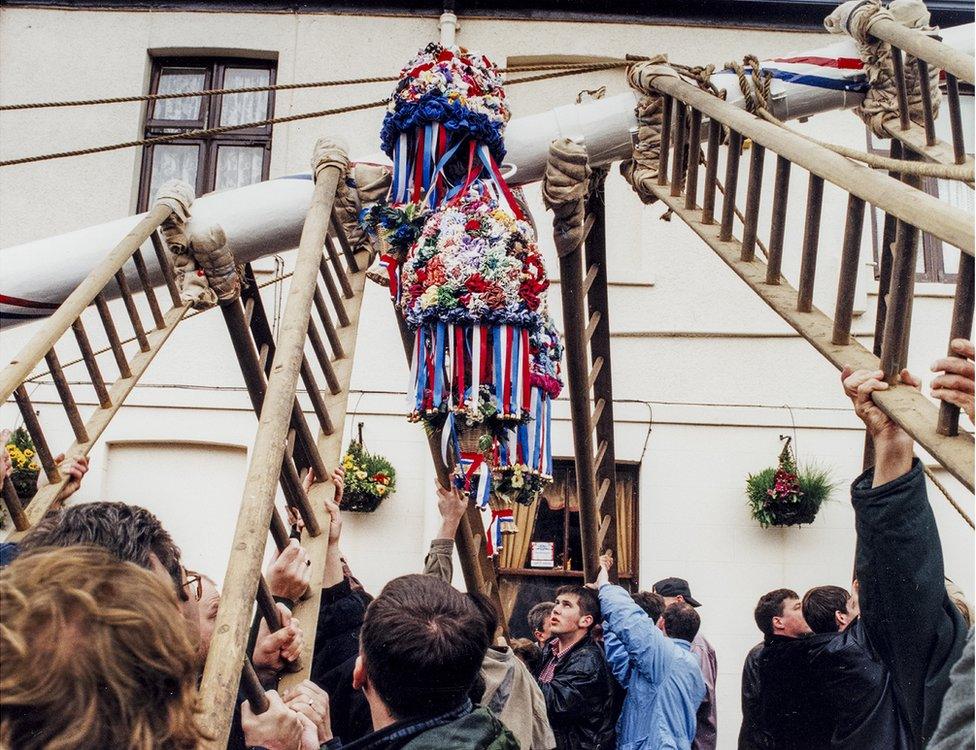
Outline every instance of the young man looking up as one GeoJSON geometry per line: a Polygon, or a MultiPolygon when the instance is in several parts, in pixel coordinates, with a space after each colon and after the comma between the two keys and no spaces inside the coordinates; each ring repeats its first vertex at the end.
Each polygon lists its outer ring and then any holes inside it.
{"type": "MultiPolygon", "coordinates": [[[[695,740],[692,746],[694,750],[715,750],[717,743],[717,699],[716,695],[717,661],[715,650],[699,631],[692,642],[691,653],[698,659],[706,687],[706,695],[697,713],[697,727],[695,740]]],[[[660,580],[653,585],[652,591],[662,596],[666,607],[678,602],[686,602],[696,608],[702,605],[691,595],[689,583],[683,578],[671,577],[660,580]]]]}
{"type": "Polygon", "coordinates": [[[705,695],[706,688],[697,659],[690,653],[691,645],[700,625],[699,617],[690,603],[675,602],[661,611],[662,600],[655,594],[631,597],[624,589],[609,583],[608,569],[605,562],[596,581],[604,623],[604,641],[614,674],[627,691],[618,724],[618,747],[642,750],[663,747],[689,750],[696,732],[696,713],[705,695]]]}
{"type": "Polygon", "coordinates": [[[546,645],[538,678],[546,703],[549,720],[556,739],[557,750],[609,750],[615,746],[615,721],[613,679],[602,648],[591,636],[592,629],[601,619],[600,604],[595,591],[581,586],[569,585],[558,589],[549,622],[552,637],[546,645]]]}

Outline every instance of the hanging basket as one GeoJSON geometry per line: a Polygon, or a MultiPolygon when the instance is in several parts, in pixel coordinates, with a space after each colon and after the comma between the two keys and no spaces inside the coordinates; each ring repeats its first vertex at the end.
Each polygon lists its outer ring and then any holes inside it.
{"type": "Polygon", "coordinates": [[[785,442],[776,467],[769,467],[755,474],[749,475],[746,481],[746,492],[753,518],[764,528],[771,526],[793,526],[813,523],[822,505],[838,486],[826,469],[810,465],[798,470],[791,446],[791,437],[781,435],[780,439],[785,442]]]}
{"type": "Polygon", "coordinates": [[[342,510],[367,513],[375,511],[383,500],[395,492],[396,482],[396,473],[394,467],[385,457],[368,452],[364,446],[362,434],[364,423],[359,423],[358,439],[351,442],[343,458],[343,466],[345,470],[345,486],[340,506],[342,510]]]}

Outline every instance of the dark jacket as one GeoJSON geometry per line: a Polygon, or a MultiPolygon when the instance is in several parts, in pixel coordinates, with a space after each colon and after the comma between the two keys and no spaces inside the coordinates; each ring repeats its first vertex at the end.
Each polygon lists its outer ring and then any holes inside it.
{"type": "MultiPolygon", "coordinates": [[[[558,661],[552,681],[540,683],[545,700],[550,723],[555,736],[557,750],[611,750],[616,743],[615,728],[617,714],[614,708],[614,682],[602,648],[591,638],[587,637],[576,644],[558,661]]],[[[553,657],[551,641],[544,650],[543,668],[553,657]]]]}
{"type": "Polygon", "coordinates": [[[352,687],[352,677],[357,657],[353,656],[324,675],[313,681],[329,695],[332,730],[334,735],[341,738],[347,743],[363,738],[372,732],[372,719],[368,703],[363,692],[352,687]]]}
{"type": "Polygon", "coordinates": [[[758,659],[760,689],[759,712],[759,728],[760,746],[772,750],[825,750],[829,747],[833,728],[830,712],[824,696],[813,684],[810,676],[809,655],[811,648],[837,635],[829,634],[794,638],[779,636],[767,636],[758,659]]]}
{"type": "Polygon", "coordinates": [[[881,747],[896,750],[911,747],[906,725],[900,720],[890,674],[871,647],[861,618],[856,618],[844,632],[811,650],[810,657],[812,679],[831,706],[835,727],[831,744],[832,748],[869,747],[881,747]]]}
{"type": "Polygon", "coordinates": [[[857,538],[855,569],[859,581],[860,629],[855,629],[854,637],[863,632],[864,642],[886,669],[888,689],[893,691],[901,728],[912,750],[921,749],[933,735],[949,680],[950,671],[962,652],[966,635],[965,622],[945,590],[942,548],[934,516],[928,502],[922,464],[915,458],[910,472],[880,487],[872,488],[873,471],[867,471],[853,483],[852,492],[857,538]]]}
{"type": "Polygon", "coordinates": [[[340,583],[322,590],[317,625],[311,675],[311,679],[316,682],[331,670],[357,654],[359,649],[359,631],[365,615],[366,604],[362,597],[351,588],[349,578],[344,578],[340,583]]]}
{"type": "Polygon", "coordinates": [[[471,703],[467,703],[465,707],[431,719],[401,721],[351,743],[344,743],[339,739],[326,743],[323,748],[329,750],[448,750],[520,750],[516,739],[487,708],[472,709],[471,703]]]}
{"type": "Polygon", "coordinates": [[[749,651],[744,662],[741,683],[741,705],[742,719],[738,741],[738,750],[763,750],[764,746],[763,741],[759,734],[760,698],[761,692],[759,676],[759,658],[765,644],[761,642],[749,651]]]}

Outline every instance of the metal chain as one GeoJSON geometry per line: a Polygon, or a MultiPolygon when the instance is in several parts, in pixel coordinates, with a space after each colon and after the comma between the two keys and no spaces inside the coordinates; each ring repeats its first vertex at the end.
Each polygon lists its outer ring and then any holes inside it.
{"type": "MultiPolygon", "coordinates": [[[[228,132],[296,121],[306,119],[342,114],[385,106],[390,100],[387,98],[372,102],[293,115],[265,119],[261,121],[210,128],[186,131],[103,146],[77,150],[45,154],[0,161],[0,168],[55,159],[86,155],[128,148],[150,145],[188,138],[196,138],[221,134],[228,132]]],[[[507,85],[512,85],[611,69],[628,65],[628,61],[615,61],[595,64],[531,76],[527,76],[509,81],[507,85]]]]}

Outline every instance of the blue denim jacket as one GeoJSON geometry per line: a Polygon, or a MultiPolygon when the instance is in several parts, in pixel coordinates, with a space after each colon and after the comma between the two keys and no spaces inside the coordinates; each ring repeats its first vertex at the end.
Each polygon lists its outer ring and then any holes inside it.
{"type": "Polygon", "coordinates": [[[690,652],[691,643],[666,637],[622,587],[606,584],[599,589],[599,596],[604,622],[604,641],[607,658],[615,677],[626,688],[627,693],[617,727],[618,750],[689,750],[696,731],[696,712],[706,693],[705,683],[697,660],[690,652]]]}

